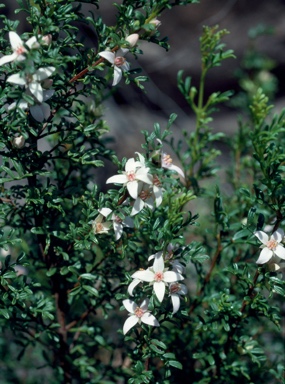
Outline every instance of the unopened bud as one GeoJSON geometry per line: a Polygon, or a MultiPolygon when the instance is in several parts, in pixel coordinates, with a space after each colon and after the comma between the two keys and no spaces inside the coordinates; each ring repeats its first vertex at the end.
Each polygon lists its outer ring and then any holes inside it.
{"type": "Polygon", "coordinates": [[[127,36],[125,40],[129,43],[131,47],[134,47],[137,43],[139,39],[139,35],[137,34],[132,34],[128,36],[127,36]]]}
{"type": "Polygon", "coordinates": [[[12,145],[16,148],[21,149],[25,144],[25,138],[21,135],[22,136],[15,137],[12,142],[12,145]]]}
{"type": "Polygon", "coordinates": [[[155,18],[153,19],[149,22],[149,23],[154,25],[156,28],[160,27],[161,23],[161,21],[156,18],[155,18]]]}
{"type": "Polygon", "coordinates": [[[51,44],[52,40],[52,36],[53,35],[49,34],[42,37],[42,44],[47,46],[51,44]]]}

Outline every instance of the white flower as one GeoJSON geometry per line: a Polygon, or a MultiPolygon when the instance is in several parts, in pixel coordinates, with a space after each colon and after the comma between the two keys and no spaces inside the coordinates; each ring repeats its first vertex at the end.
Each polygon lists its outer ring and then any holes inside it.
{"type": "Polygon", "coordinates": [[[21,100],[18,102],[14,102],[8,107],[8,111],[18,108],[23,110],[27,110],[29,109],[31,114],[36,121],[41,122],[42,122],[47,119],[50,115],[50,106],[44,101],[46,101],[52,97],[54,93],[54,92],[53,88],[49,90],[44,90],[43,93],[43,100],[42,104],[37,102],[36,104],[30,106],[25,100],[21,100]]]}
{"type": "Polygon", "coordinates": [[[51,67],[40,68],[33,74],[22,77],[20,73],[12,75],[8,77],[7,82],[9,82],[13,84],[22,85],[29,89],[29,90],[39,103],[43,103],[43,89],[41,85],[41,82],[49,77],[55,71],[55,67],[49,66],[51,67]]]}
{"type": "Polygon", "coordinates": [[[180,167],[177,166],[172,163],[172,158],[167,154],[163,152],[162,151],[161,160],[161,164],[162,168],[168,169],[176,172],[184,178],[185,178],[185,175],[183,171],[180,167]]]}
{"type": "MultiPolygon", "coordinates": [[[[120,81],[122,77],[122,73],[123,71],[127,71],[130,69],[130,65],[126,60],[124,56],[129,52],[129,48],[121,48],[115,52],[109,51],[103,51],[99,53],[99,55],[111,63],[114,68],[114,76],[112,86],[113,86],[117,85],[120,81]]],[[[139,34],[130,34],[125,40],[129,43],[130,47],[132,47],[136,45],[139,38],[139,34]]]]}
{"type": "Polygon", "coordinates": [[[125,171],[121,174],[113,176],[107,179],[106,183],[113,183],[124,184],[127,188],[129,193],[132,198],[137,199],[139,192],[142,187],[142,182],[149,184],[152,184],[152,175],[148,174],[150,168],[142,167],[140,162],[135,161],[133,157],[126,162],[125,171]]]}
{"type": "MultiPolygon", "coordinates": [[[[3,56],[0,60],[0,66],[10,62],[16,61],[20,61],[25,60],[25,55],[24,55],[27,51],[27,50],[24,46],[23,42],[17,33],[13,31],[9,31],[9,38],[11,46],[13,53],[10,55],[3,56]]],[[[25,44],[29,49],[34,48],[38,48],[39,46],[36,36],[32,36],[25,44]]]]}
{"type": "Polygon", "coordinates": [[[15,137],[12,142],[12,144],[15,148],[20,149],[25,145],[25,138],[21,135],[22,136],[15,137]]]}
{"type": "Polygon", "coordinates": [[[105,221],[107,222],[102,221],[106,218],[101,214],[99,214],[96,219],[92,222],[92,227],[94,231],[95,234],[106,233],[109,231],[111,226],[112,226],[112,222],[110,221],[105,221]]]}
{"type": "Polygon", "coordinates": [[[164,262],[162,252],[159,252],[154,255],[154,262],[153,266],[146,270],[140,271],[135,272],[132,276],[133,278],[141,280],[153,284],[154,291],[159,301],[162,302],[165,294],[165,288],[166,284],[185,279],[182,275],[178,273],[173,271],[169,271],[166,269],[164,269],[164,262]]]}
{"type": "MultiPolygon", "coordinates": [[[[118,216],[114,214],[111,217],[111,218],[113,222],[113,226],[115,234],[115,239],[118,240],[121,238],[123,231],[123,227],[127,227],[132,228],[134,227],[134,223],[132,219],[129,217],[125,217],[123,221],[119,216],[118,216]]],[[[108,217],[112,212],[112,210],[108,208],[101,208],[103,209],[99,209],[99,213],[103,215],[104,217],[108,217]]]]}
{"type": "MultiPolygon", "coordinates": [[[[123,56],[127,53],[124,49],[119,49],[117,52],[105,51],[100,52],[99,55],[111,63],[114,68],[114,74],[112,86],[113,86],[117,85],[120,81],[122,77],[122,73],[123,71],[127,71],[130,69],[130,65],[123,56]]],[[[126,51],[128,51],[127,48],[126,51]]]]}
{"type": "Polygon", "coordinates": [[[188,291],[186,286],[177,282],[173,282],[175,283],[171,283],[169,287],[169,295],[170,295],[173,307],[173,314],[174,314],[179,310],[180,306],[180,295],[186,295],[188,291]]]}
{"type": "Polygon", "coordinates": [[[123,327],[123,331],[124,335],[133,327],[138,323],[141,324],[141,322],[151,326],[158,326],[160,325],[156,318],[148,311],[148,307],[149,301],[150,300],[146,299],[142,302],[140,306],[138,306],[135,302],[128,299],[127,299],[123,301],[123,304],[127,311],[130,312],[129,317],[125,322],[123,327]]]}
{"type": "Polygon", "coordinates": [[[161,188],[161,184],[157,176],[153,176],[153,182],[152,186],[148,184],[143,184],[142,187],[134,204],[131,212],[131,216],[138,214],[144,207],[148,207],[153,211],[155,204],[157,208],[162,202],[163,194],[163,189],[161,188]]]}
{"type": "Polygon", "coordinates": [[[284,236],[284,232],[282,229],[278,229],[269,237],[265,232],[261,231],[257,231],[253,234],[264,244],[259,247],[263,249],[262,250],[258,259],[256,262],[258,264],[263,264],[267,262],[271,259],[273,255],[276,255],[281,258],[285,260],[285,249],[283,244],[280,244],[284,236]]]}

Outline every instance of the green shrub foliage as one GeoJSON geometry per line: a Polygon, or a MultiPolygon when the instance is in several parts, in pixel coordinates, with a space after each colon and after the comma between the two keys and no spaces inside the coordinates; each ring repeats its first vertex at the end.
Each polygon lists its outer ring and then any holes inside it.
{"type": "MultiPolygon", "coordinates": [[[[271,102],[276,90],[276,79],[270,72],[273,66],[269,58],[254,61],[258,54],[253,48],[246,53],[238,77],[242,90],[233,97],[232,91],[206,93],[208,71],[235,57],[232,50],[227,50],[223,40],[228,31],[206,26],[201,34],[201,78],[197,87],[181,68],[178,74],[178,87],[196,118],[195,126],[183,130],[180,140],[173,140],[170,128],[177,115],[172,114],[165,128],[155,122],[153,130],[141,131],[141,143],[131,158],[120,158],[110,146],[111,132],[104,119],[104,102],[119,86],[126,87],[132,84],[143,90],[146,79],[134,65],[137,55],[143,54],[140,44],[142,40],[169,50],[167,39],[160,36],[160,14],[177,6],[191,6],[196,0],[180,1],[163,0],[123,1],[111,5],[116,13],[116,26],[105,25],[99,1],[43,0],[19,0],[16,15],[27,20],[28,30],[21,35],[19,21],[11,21],[1,13],[0,56],[0,181],[0,273],[1,383],[127,383],[131,384],[152,383],[196,383],[281,383],[283,379],[284,346],[282,338],[282,309],[284,314],[284,281],[285,167],[284,110],[277,115],[272,112],[271,102]],[[230,138],[212,130],[213,113],[222,102],[241,109],[236,131],[230,138]],[[230,159],[221,172],[217,163],[221,141],[230,159]],[[84,27],[93,32],[94,40],[90,49],[81,31],[84,27]],[[91,8],[87,16],[80,7],[85,3],[91,8]],[[174,161],[168,153],[176,154],[174,161]]],[[[265,31],[249,31],[253,43],[265,31]]]]}

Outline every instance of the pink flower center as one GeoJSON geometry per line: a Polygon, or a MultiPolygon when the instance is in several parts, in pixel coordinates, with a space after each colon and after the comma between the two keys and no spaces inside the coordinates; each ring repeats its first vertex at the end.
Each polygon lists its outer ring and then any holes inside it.
{"type": "Polygon", "coordinates": [[[101,224],[103,223],[96,223],[96,233],[102,232],[104,229],[103,225],[101,224]]]}
{"type": "Polygon", "coordinates": [[[181,287],[179,283],[174,283],[172,284],[171,284],[169,288],[171,294],[172,293],[176,293],[180,291],[181,287]]]}
{"type": "Polygon", "coordinates": [[[164,276],[163,272],[156,272],[154,276],[154,280],[157,282],[163,281],[164,277],[164,276]]]}
{"type": "Polygon", "coordinates": [[[134,312],[137,317],[140,318],[142,317],[144,313],[143,309],[142,309],[139,307],[137,307],[134,312]]]}
{"type": "Polygon", "coordinates": [[[20,46],[14,51],[18,54],[16,55],[20,55],[26,52],[26,49],[22,46],[20,46]]]}
{"type": "Polygon", "coordinates": [[[127,175],[128,181],[129,181],[131,182],[136,180],[136,175],[134,171],[129,171],[128,173],[127,171],[127,175]]]}
{"type": "Polygon", "coordinates": [[[168,167],[172,165],[172,159],[170,155],[166,154],[164,154],[163,157],[163,161],[164,165],[168,167]]]}
{"type": "Polygon", "coordinates": [[[127,60],[123,57],[119,56],[117,57],[116,57],[114,61],[114,65],[118,67],[122,66],[126,61],[127,60]]]}
{"type": "Polygon", "coordinates": [[[273,250],[275,250],[278,244],[278,242],[276,240],[272,239],[270,239],[267,243],[266,245],[268,249],[273,250]]]}

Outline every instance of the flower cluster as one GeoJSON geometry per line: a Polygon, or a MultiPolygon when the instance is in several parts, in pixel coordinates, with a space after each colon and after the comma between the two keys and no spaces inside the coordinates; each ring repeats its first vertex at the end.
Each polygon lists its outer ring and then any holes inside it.
{"type": "MultiPolygon", "coordinates": [[[[173,309],[172,313],[174,314],[180,309],[180,295],[187,295],[187,287],[183,284],[179,282],[184,279],[182,274],[184,271],[184,266],[177,260],[172,261],[173,252],[173,246],[170,244],[167,249],[166,255],[164,256],[162,251],[156,253],[150,256],[148,260],[154,260],[153,265],[145,270],[139,270],[132,274],[133,280],[128,287],[128,292],[130,296],[133,296],[133,291],[135,287],[141,283],[149,283],[149,286],[153,286],[153,292],[160,303],[162,303],[165,297],[166,290],[167,290],[172,302],[173,309]],[[165,268],[166,261],[173,269],[165,268]]],[[[131,320],[128,318],[125,323],[123,329],[124,335],[136,324],[141,321],[152,326],[160,326],[157,320],[147,309],[148,307],[144,304],[144,307],[138,307],[132,300],[124,300],[123,305],[130,313],[131,317],[136,317],[131,320]],[[140,316],[134,311],[130,311],[130,304],[136,308],[140,316]],[[147,323],[141,318],[142,314],[147,315],[147,323]]],[[[143,301],[144,303],[148,303],[148,299],[143,301]]]]}
{"type": "MultiPolygon", "coordinates": [[[[45,119],[47,119],[50,114],[50,106],[45,102],[52,97],[54,90],[44,88],[50,88],[52,81],[48,79],[55,71],[55,67],[51,66],[46,67],[35,69],[33,73],[25,73],[25,71],[21,71],[8,77],[7,82],[17,85],[23,86],[25,89],[25,93],[33,98],[34,103],[30,105],[23,99],[18,102],[15,102],[8,106],[8,111],[18,108],[24,110],[30,110],[31,114],[36,121],[41,122],[45,119]]],[[[51,36],[34,36],[24,43],[16,32],[11,31],[9,34],[9,39],[13,53],[0,58],[0,66],[12,62],[18,63],[27,60],[28,50],[40,48],[41,44],[46,45],[51,42],[51,36]]],[[[34,67],[33,63],[29,59],[29,69],[34,67]]]]}
{"type": "MultiPolygon", "coordinates": [[[[132,217],[142,211],[142,209],[146,207],[152,210],[161,205],[163,198],[164,189],[162,188],[162,184],[158,177],[146,164],[145,159],[140,153],[136,152],[137,156],[137,159],[133,158],[128,159],[125,165],[125,169],[121,174],[115,175],[107,179],[106,183],[115,183],[120,184],[127,189],[130,199],[132,199],[130,204],[132,208],[129,216],[125,216],[121,211],[120,214],[115,213],[109,208],[103,208],[99,210],[99,215],[92,223],[94,234],[106,233],[113,227],[115,234],[115,239],[118,240],[121,238],[123,231],[123,227],[133,228],[134,224],[132,217]]],[[[182,169],[172,164],[172,160],[169,155],[162,152],[161,157],[161,167],[172,170],[182,176],[184,176],[182,169]],[[165,155],[171,163],[165,164],[164,159],[165,155]]]]}

